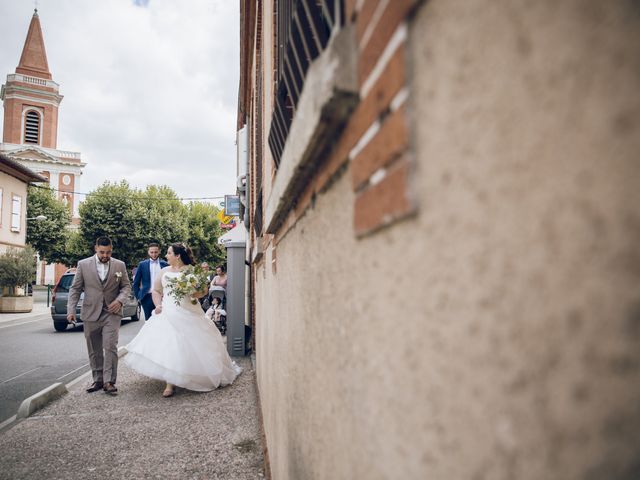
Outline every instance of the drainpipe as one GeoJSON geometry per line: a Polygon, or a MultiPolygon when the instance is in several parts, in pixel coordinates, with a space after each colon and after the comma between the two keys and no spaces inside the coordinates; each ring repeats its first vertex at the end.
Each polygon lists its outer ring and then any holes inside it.
{"type": "MultiPolygon", "coordinates": [[[[252,288],[251,273],[252,271],[250,262],[251,258],[252,245],[250,231],[250,209],[252,202],[250,195],[249,175],[250,169],[249,144],[248,128],[246,124],[237,133],[238,154],[237,161],[237,190],[244,213],[241,219],[248,233],[247,238],[245,254],[245,264],[246,268],[245,275],[245,324],[251,324],[251,308],[252,288]]],[[[252,330],[252,337],[256,334],[252,330]]]]}

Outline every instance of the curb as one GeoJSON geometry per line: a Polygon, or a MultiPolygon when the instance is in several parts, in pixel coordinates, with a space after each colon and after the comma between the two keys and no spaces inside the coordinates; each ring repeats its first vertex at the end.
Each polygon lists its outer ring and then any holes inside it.
{"type": "Polygon", "coordinates": [[[65,385],[61,383],[55,383],[50,386],[26,399],[20,404],[16,418],[18,420],[26,418],[52,401],[68,393],[68,391],[65,385]]]}
{"type": "MultiPolygon", "coordinates": [[[[40,409],[69,392],[69,388],[73,386],[91,375],[91,370],[73,380],[67,384],[55,383],[31,396],[24,400],[21,404],[16,415],[4,422],[0,427],[0,431],[17,421],[27,418],[40,409]]],[[[123,357],[127,352],[126,347],[122,346],[118,348],[118,358],[123,357]]]]}

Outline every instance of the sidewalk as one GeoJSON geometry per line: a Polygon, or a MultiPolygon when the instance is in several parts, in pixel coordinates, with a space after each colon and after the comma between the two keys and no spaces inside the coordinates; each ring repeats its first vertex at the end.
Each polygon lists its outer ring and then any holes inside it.
{"type": "Polygon", "coordinates": [[[14,320],[27,319],[35,315],[50,313],[50,308],[44,303],[35,303],[31,312],[23,313],[0,313],[0,323],[14,320]]]}
{"type": "Polygon", "coordinates": [[[50,309],[47,305],[47,291],[46,287],[38,286],[34,286],[33,297],[34,302],[32,311],[25,313],[0,313],[0,323],[15,320],[24,319],[34,315],[49,313],[50,309]]]}
{"type": "Polygon", "coordinates": [[[51,479],[85,479],[91,477],[110,479],[162,478],[167,479],[263,479],[263,446],[259,422],[254,369],[249,358],[235,358],[244,370],[232,385],[205,394],[179,389],[173,398],[161,398],[163,383],[137,374],[120,361],[118,376],[119,395],[112,397],[100,392],[89,394],[83,390],[90,382],[88,375],[78,382],[69,384],[69,393],[51,403],[0,435],[1,466],[0,479],[46,478],[51,479]]]}

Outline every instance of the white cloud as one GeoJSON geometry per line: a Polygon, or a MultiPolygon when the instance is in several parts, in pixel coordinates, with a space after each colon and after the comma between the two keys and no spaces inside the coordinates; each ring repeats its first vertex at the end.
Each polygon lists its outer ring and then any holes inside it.
{"type": "MultiPolygon", "coordinates": [[[[60,108],[58,149],[80,151],[86,163],[81,189],[89,192],[105,180],[127,179],[132,185],[142,188],[148,184],[167,184],[183,197],[209,197],[235,193],[235,137],[239,60],[239,6],[237,0],[150,0],[144,9],[131,0],[40,0],[38,10],[43,31],[50,70],[65,97],[60,108]]],[[[33,3],[26,1],[0,0],[0,77],[4,80],[17,66],[33,11],[33,3]]]]}

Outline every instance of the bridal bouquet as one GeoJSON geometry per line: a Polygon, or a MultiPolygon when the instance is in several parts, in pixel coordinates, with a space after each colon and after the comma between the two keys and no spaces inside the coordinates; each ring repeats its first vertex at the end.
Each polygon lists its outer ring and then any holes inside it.
{"type": "Polygon", "coordinates": [[[197,304],[198,300],[193,297],[194,294],[205,290],[209,282],[208,277],[210,272],[203,269],[201,265],[194,266],[190,265],[183,268],[179,275],[175,277],[167,279],[168,287],[173,294],[176,305],[180,305],[181,299],[185,297],[189,297],[192,304],[197,304]]]}

